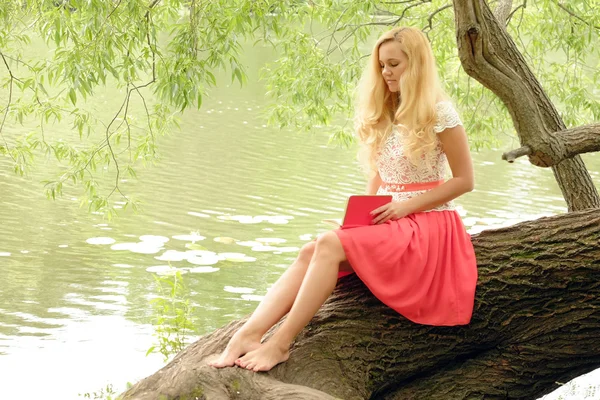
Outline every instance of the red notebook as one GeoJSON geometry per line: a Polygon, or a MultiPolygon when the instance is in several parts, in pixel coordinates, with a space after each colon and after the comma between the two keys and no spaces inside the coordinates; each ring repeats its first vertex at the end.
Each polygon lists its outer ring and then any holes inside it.
{"type": "Polygon", "coordinates": [[[392,201],[392,195],[353,195],[349,197],[344,218],[342,225],[342,228],[348,228],[368,225],[372,225],[372,220],[376,216],[369,214],[374,210],[392,201]]]}
{"type": "Polygon", "coordinates": [[[322,221],[343,229],[368,225],[371,225],[374,217],[370,212],[392,201],[392,195],[353,195],[349,197],[343,222],[335,219],[327,219],[322,221]]]}

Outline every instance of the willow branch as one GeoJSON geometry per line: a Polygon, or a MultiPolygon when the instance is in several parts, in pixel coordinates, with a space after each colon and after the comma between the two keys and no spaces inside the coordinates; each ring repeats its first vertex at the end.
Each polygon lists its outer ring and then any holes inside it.
{"type": "Polygon", "coordinates": [[[434,17],[438,14],[446,9],[453,7],[453,5],[452,4],[448,4],[439,8],[429,15],[428,20],[428,26],[422,29],[425,30],[427,27],[429,31],[431,31],[433,29],[433,25],[432,27],[434,17]]]}
{"type": "Polygon", "coordinates": [[[15,78],[9,65],[4,54],[0,50],[0,56],[1,56],[5,66],[9,73],[10,78],[9,87],[9,93],[8,100],[4,115],[0,124],[0,136],[4,142],[7,152],[10,156],[15,162],[17,161],[14,157],[10,152],[8,143],[5,138],[3,134],[3,130],[12,102],[13,87],[15,78]]]}
{"type": "Polygon", "coordinates": [[[600,30],[600,26],[595,25],[588,21],[587,21],[583,18],[575,13],[566,6],[555,0],[555,4],[560,8],[565,11],[570,15],[575,18],[589,26],[594,28],[598,30],[600,30]]]}

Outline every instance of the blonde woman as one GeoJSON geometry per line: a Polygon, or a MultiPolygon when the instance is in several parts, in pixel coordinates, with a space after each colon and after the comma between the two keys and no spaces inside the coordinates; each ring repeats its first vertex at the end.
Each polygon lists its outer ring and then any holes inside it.
{"type": "Polygon", "coordinates": [[[470,239],[451,201],[474,188],[473,170],[466,135],[458,115],[441,90],[430,44],[422,32],[413,28],[396,28],[382,35],[376,43],[360,84],[357,112],[357,133],[362,149],[362,158],[371,172],[367,187],[367,194],[391,194],[394,201],[373,211],[373,225],[327,232],[302,248],[297,259],[274,285],[247,322],[232,338],[223,353],[209,364],[218,368],[236,365],[254,371],[267,371],[288,359],[290,344],[308,323],[335,288],[338,276],[355,273],[381,301],[414,323],[441,326],[469,324],[472,314],[477,274],[476,260],[470,239]],[[287,318],[268,341],[261,344],[262,336],[287,313],[287,318]],[[444,182],[447,164],[451,168],[452,178],[444,182]]]}

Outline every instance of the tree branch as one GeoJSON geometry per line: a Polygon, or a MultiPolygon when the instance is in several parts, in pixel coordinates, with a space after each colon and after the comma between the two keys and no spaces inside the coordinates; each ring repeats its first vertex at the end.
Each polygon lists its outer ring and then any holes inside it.
{"type": "Polygon", "coordinates": [[[509,15],[511,11],[513,0],[499,0],[498,4],[495,10],[494,9],[494,14],[496,18],[501,25],[502,26],[506,26],[508,19],[509,15]]]}
{"type": "Polygon", "coordinates": [[[515,159],[526,155],[530,155],[531,154],[531,150],[528,146],[524,146],[517,149],[507,152],[502,155],[502,159],[508,161],[509,163],[513,163],[515,159]]]}
{"type": "Polygon", "coordinates": [[[576,156],[568,158],[559,138],[553,138],[552,132],[559,132],[567,129],[558,111],[535,76],[507,31],[498,21],[490,9],[486,0],[453,0],[459,56],[464,70],[499,97],[506,106],[510,114],[521,144],[529,146],[532,150],[529,160],[536,166],[552,166],[553,172],[570,211],[600,207],[600,196],[582,159],[576,156]]]}
{"type": "Polygon", "coordinates": [[[184,350],[158,372],[136,384],[123,395],[124,400],[148,400],[160,398],[248,399],[325,399],[327,395],[347,400],[372,399],[523,399],[537,398],[557,387],[556,381],[566,381],[600,366],[600,344],[594,334],[600,327],[599,234],[600,210],[591,210],[525,222],[506,228],[485,231],[473,237],[479,275],[473,319],[467,327],[433,327],[411,323],[376,299],[358,278],[352,276],[341,279],[332,295],[294,342],[289,360],[266,373],[256,374],[241,368],[213,369],[205,363],[225,348],[228,340],[244,321],[235,321],[213,333],[204,336],[184,350]],[[310,388],[301,395],[301,384],[310,388]]]}
{"type": "Polygon", "coordinates": [[[517,158],[528,155],[533,164],[540,167],[547,167],[555,165],[566,159],[574,157],[580,154],[600,151],[600,123],[594,123],[556,132],[552,135],[550,135],[551,141],[547,143],[543,142],[529,144],[520,148],[507,152],[502,155],[502,159],[512,163],[517,158]]]}
{"type": "Polygon", "coordinates": [[[525,7],[526,9],[527,4],[527,0],[524,0],[523,3],[516,7],[509,15],[506,22],[506,25],[508,25],[512,19],[512,18],[517,11],[522,8],[524,12],[525,7]]]}
{"type": "Polygon", "coordinates": [[[452,4],[448,4],[439,8],[429,15],[428,20],[428,24],[424,29],[423,27],[423,31],[428,28],[428,31],[431,31],[433,28],[432,23],[433,25],[433,18],[439,13],[446,9],[453,7],[453,5],[452,4]]]}

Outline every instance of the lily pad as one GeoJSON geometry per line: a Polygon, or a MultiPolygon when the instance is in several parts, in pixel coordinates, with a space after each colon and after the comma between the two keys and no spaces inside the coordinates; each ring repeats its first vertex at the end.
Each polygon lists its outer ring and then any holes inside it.
{"type": "Polygon", "coordinates": [[[194,256],[198,257],[213,256],[217,256],[217,253],[211,251],[205,250],[189,250],[185,252],[187,255],[186,259],[187,258],[194,256]]]}
{"type": "Polygon", "coordinates": [[[129,250],[133,252],[141,254],[155,254],[162,250],[163,248],[162,246],[157,248],[156,243],[147,242],[149,243],[141,242],[140,242],[133,248],[129,250]]]}
{"type": "Polygon", "coordinates": [[[256,258],[247,256],[245,254],[239,253],[219,253],[218,257],[221,257],[227,261],[234,262],[252,262],[256,261],[256,258]]]}
{"type": "Polygon", "coordinates": [[[271,246],[263,245],[259,246],[256,246],[251,248],[252,251],[263,252],[274,251],[278,251],[279,249],[279,248],[271,246]]]}
{"type": "Polygon", "coordinates": [[[196,234],[192,234],[188,235],[176,235],[171,237],[176,240],[177,240],[194,242],[199,241],[206,239],[206,237],[196,234]]]}
{"type": "Polygon", "coordinates": [[[219,253],[218,255],[225,258],[225,259],[232,258],[241,258],[246,256],[246,255],[242,253],[225,252],[223,253],[219,253]]]}
{"type": "Polygon", "coordinates": [[[220,270],[219,268],[209,267],[195,267],[197,268],[193,268],[189,269],[189,272],[192,273],[208,273],[215,272],[220,270]]]}
{"type": "Polygon", "coordinates": [[[129,250],[138,244],[136,243],[130,242],[126,242],[124,243],[118,243],[111,246],[111,250],[121,251],[122,250],[129,250]]]}
{"type": "Polygon", "coordinates": [[[229,237],[215,237],[214,240],[216,242],[226,244],[232,244],[236,242],[237,241],[233,238],[229,237]]]}
{"type": "Polygon", "coordinates": [[[257,238],[256,241],[261,243],[264,244],[279,244],[284,243],[287,241],[285,239],[279,238],[257,238]]]}
{"type": "Polygon", "coordinates": [[[183,252],[175,250],[168,250],[159,256],[155,257],[155,259],[162,261],[181,261],[185,260],[191,256],[187,252],[183,252]]]}
{"type": "Polygon", "coordinates": [[[259,246],[263,244],[257,241],[239,241],[241,242],[237,242],[236,244],[247,247],[250,247],[259,246]]]}
{"type": "Polygon", "coordinates": [[[292,252],[296,252],[300,250],[298,247],[280,247],[276,250],[279,252],[283,253],[292,252]]]}
{"type": "Polygon", "coordinates": [[[88,244],[100,245],[107,244],[112,244],[117,241],[116,240],[112,238],[104,237],[92,237],[94,238],[90,238],[85,241],[88,244]]]}
{"type": "Polygon", "coordinates": [[[188,262],[197,265],[213,265],[221,261],[219,257],[215,256],[203,256],[201,257],[191,257],[187,259],[188,262]]]}
{"type": "Polygon", "coordinates": [[[164,236],[148,235],[144,235],[139,238],[139,239],[144,242],[154,243],[161,244],[161,245],[169,241],[169,238],[164,236]]]}
{"type": "Polygon", "coordinates": [[[289,220],[287,219],[277,217],[273,217],[268,220],[269,223],[274,224],[288,224],[289,222],[289,220]]]}
{"type": "Polygon", "coordinates": [[[144,254],[153,254],[157,253],[162,250],[163,246],[159,243],[153,242],[141,242],[133,243],[120,243],[112,245],[111,248],[113,250],[127,250],[135,253],[144,254]]]}
{"type": "Polygon", "coordinates": [[[206,248],[198,244],[194,243],[186,243],[185,246],[186,248],[191,250],[206,251],[206,248]]]}
{"type": "Polygon", "coordinates": [[[112,244],[116,242],[116,240],[108,237],[94,237],[86,240],[86,243],[94,245],[107,245],[112,244]]]}

